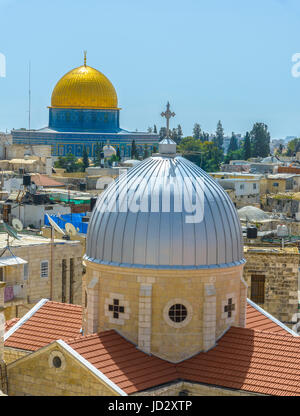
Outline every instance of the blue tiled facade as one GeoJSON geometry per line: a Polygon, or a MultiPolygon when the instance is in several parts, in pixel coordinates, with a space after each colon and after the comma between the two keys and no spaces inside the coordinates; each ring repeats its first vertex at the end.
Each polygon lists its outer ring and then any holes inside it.
{"type": "Polygon", "coordinates": [[[62,108],[49,108],[49,127],[38,130],[12,130],[13,143],[17,144],[32,145],[52,145],[52,156],[64,156],[71,153],[78,157],[82,157],[83,147],[85,146],[90,157],[95,156],[96,149],[98,144],[105,145],[108,139],[112,146],[120,149],[121,156],[130,157],[132,140],[135,140],[136,145],[142,153],[146,144],[149,150],[153,150],[153,146],[158,146],[159,138],[158,134],[152,134],[140,132],[129,132],[119,127],[119,110],[68,109],[62,108]]]}
{"type": "Polygon", "coordinates": [[[119,126],[119,110],[97,109],[76,109],[54,108],[49,108],[49,128],[55,130],[71,132],[75,131],[78,132],[82,131],[118,133],[121,130],[119,126]]]}

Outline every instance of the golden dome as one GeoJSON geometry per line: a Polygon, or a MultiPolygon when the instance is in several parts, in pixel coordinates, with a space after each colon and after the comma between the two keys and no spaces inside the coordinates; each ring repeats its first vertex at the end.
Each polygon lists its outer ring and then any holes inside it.
{"type": "Polygon", "coordinates": [[[116,92],[114,87],[107,77],[97,70],[88,66],[84,65],[70,71],[61,78],[56,85],[53,91],[51,99],[51,107],[60,108],[112,109],[117,109],[118,105],[116,92]]]}

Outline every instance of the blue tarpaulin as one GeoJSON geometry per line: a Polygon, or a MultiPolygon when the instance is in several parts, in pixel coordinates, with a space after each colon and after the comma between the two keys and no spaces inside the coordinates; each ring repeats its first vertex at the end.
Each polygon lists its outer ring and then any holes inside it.
{"type": "MultiPolygon", "coordinates": [[[[65,228],[65,224],[69,223],[73,224],[76,229],[79,233],[87,234],[88,224],[89,223],[82,222],[82,217],[86,217],[86,213],[76,213],[72,214],[64,214],[59,216],[59,217],[55,215],[50,215],[51,219],[61,228],[64,230],[65,228]]],[[[44,221],[45,225],[50,225],[49,222],[47,215],[44,216],[44,221]]]]}

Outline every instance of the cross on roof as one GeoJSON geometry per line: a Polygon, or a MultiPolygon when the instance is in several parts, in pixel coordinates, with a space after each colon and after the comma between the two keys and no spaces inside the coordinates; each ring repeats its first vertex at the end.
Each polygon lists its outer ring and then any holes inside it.
{"type": "Polygon", "coordinates": [[[175,116],[175,113],[170,111],[170,105],[168,101],[166,108],[166,111],[161,113],[161,116],[166,118],[166,125],[167,123],[166,132],[166,137],[169,137],[169,122],[170,118],[175,116]]]}

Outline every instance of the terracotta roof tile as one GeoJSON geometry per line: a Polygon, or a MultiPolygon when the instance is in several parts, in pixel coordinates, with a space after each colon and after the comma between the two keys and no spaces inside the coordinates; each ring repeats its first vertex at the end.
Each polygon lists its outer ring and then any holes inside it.
{"type": "Polygon", "coordinates": [[[189,381],[262,394],[281,395],[300,395],[300,338],[291,336],[288,332],[286,335],[266,333],[249,329],[232,327],[219,341],[217,346],[208,352],[198,354],[194,357],[177,364],[173,364],[153,356],[148,355],[140,351],[132,344],[114,331],[108,331],[83,337],[79,339],[67,341],[70,346],[128,394],[130,394],[180,379],[189,381]]]}
{"type": "Polygon", "coordinates": [[[5,341],[5,346],[32,351],[34,351],[46,345],[55,340],[61,339],[65,340],[70,338],[74,338],[80,335],[80,330],[82,326],[82,306],[49,301],[42,306],[5,341]]]}
{"type": "Polygon", "coordinates": [[[251,305],[247,302],[246,321],[246,326],[247,328],[252,329],[270,332],[277,333],[284,335],[287,335],[287,331],[269,318],[256,309],[251,305]]]}
{"type": "MultiPolygon", "coordinates": [[[[294,337],[278,324],[251,305],[247,306],[247,325],[253,328],[240,328],[232,327],[218,342],[216,347],[205,353],[200,353],[195,356],[176,365],[156,357],[145,354],[113,330],[86,336],[80,336],[82,317],[82,306],[47,301],[5,341],[5,346],[34,351],[57,339],[62,339],[66,342],[78,353],[93,365],[128,394],[130,394],[180,379],[234,389],[263,394],[280,395],[300,395],[300,337],[294,337]],[[263,331],[256,330],[263,327],[263,331]]],[[[7,321],[7,331],[18,321],[7,321]]]]}
{"type": "Polygon", "coordinates": [[[7,320],[5,323],[5,332],[6,332],[12,327],[19,321],[19,318],[12,318],[14,319],[7,320]]]}

